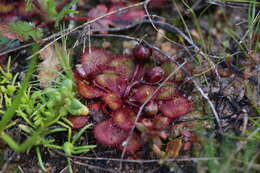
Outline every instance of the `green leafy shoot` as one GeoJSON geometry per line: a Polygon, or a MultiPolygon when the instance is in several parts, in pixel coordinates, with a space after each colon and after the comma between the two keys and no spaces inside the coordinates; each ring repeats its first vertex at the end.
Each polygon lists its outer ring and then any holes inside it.
{"type": "Polygon", "coordinates": [[[67,15],[71,13],[77,13],[77,11],[71,9],[72,6],[76,4],[79,0],[73,0],[62,8],[61,11],[57,11],[57,5],[55,1],[56,0],[44,0],[46,1],[41,1],[40,4],[42,8],[42,9],[47,13],[42,15],[45,15],[47,19],[51,22],[55,22],[55,27],[58,27],[60,21],[67,15]]]}
{"type": "Polygon", "coordinates": [[[42,31],[41,30],[36,28],[32,25],[26,22],[18,21],[17,22],[11,23],[9,25],[10,28],[12,32],[13,32],[24,39],[25,40],[27,41],[28,40],[32,38],[32,39],[36,41],[41,39],[43,35],[42,31]]]}
{"type": "Polygon", "coordinates": [[[28,11],[32,9],[32,0],[26,0],[26,10],[28,11]]]}
{"type": "Polygon", "coordinates": [[[67,14],[74,13],[79,13],[76,11],[71,9],[72,6],[76,4],[79,0],[72,0],[70,3],[63,7],[61,11],[60,11],[56,17],[56,21],[55,26],[58,26],[58,24],[67,14]]]}
{"type": "MultiPolygon", "coordinates": [[[[6,127],[6,126],[14,115],[21,102],[21,99],[29,84],[29,82],[31,78],[33,72],[36,66],[37,62],[37,58],[38,57],[34,56],[31,61],[27,72],[25,77],[21,85],[21,87],[10,108],[8,108],[6,112],[4,114],[0,122],[0,132],[2,132],[6,127]]],[[[33,47],[34,51],[38,49],[38,47],[36,46],[33,47]]]]}
{"type": "Polygon", "coordinates": [[[55,46],[55,50],[57,54],[59,57],[60,62],[63,70],[65,73],[67,78],[73,81],[73,73],[70,65],[71,63],[70,57],[68,52],[66,48],[66,38],[65,38],[61,41],[64,43],[61,47],[56,44],[55,46]]]}

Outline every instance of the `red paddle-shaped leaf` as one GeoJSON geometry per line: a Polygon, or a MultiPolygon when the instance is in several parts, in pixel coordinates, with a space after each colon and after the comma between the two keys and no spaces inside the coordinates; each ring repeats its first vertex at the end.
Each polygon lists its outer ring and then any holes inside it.
{"type": "MultiPolygon", "coordinates": [[[[142,139],[137,134],[133,133],[131,138],[127,146],[126,147],[126,152],[133,153],[134,153],[142,147],[143,143],[142,139]]],[[[121,150],[122,150],[125,148],[121,145],[117,147],[121,150]]]]}
{"type": "Polygon", "coordinates": [[[113,116],[113,122],[120,128],[124,130],[129,130],[133,127],[135,118],[136,116],[135,112],[134,112],[129,108],[124,108],[119,110],[118,110],[114,112],[112,116],[113,116]]]}
{"type": "Polygon", "coordinates": [[[104,49],[100,48],[91,48],[91,50],[88,48],[86,48],[84,53],[82,54],[81,59],[81,63],[84,70],[86,74],[87,75],[93,72],[99,71],[103,67],[105,66],[108,61],[112,58],[112,55],[104,49]]]}
{"type": "Polygon", "coordinates": [[[133,73],[135,69],[135,65],[133,61],[130,57],[124,56],[118,56],[109,63],[108,67],[114,70],[114,72],[116,72],[124,75],[128,77],[133,73]]]}
{"type": "Polygon", "coordinates": [[[159,115],[157,115],[153,120],[153,128],[157,129],[158,130],[163,130],[168,129],[171,122],[171,120],[167,117],[159,115]]]}
{"type": "Polygon", "coordinates": [[[164,71],[161,67],[157,66],[152,68],[151,68],[147,70],[146,71],[144,77],[145,80],[150,83],[156,83],[162,80],[164,75],[164,71]]]}
{"type": "Polygon", "coordinates": [[[157,94],[156,95],[155,99],[158,100],[168,100],[177,95],[178,95],[178,92],[176,87],[175,84],[171,83],[167,83],[167,84],[164,85],[166,86],[161,87],[157,94]]]}
{"type": "Polygon", "coordinates": [[[137,88],[135,90],[133,97],[134,100],[140,103],[144,103],[151,95],[152,97],[153,92],[155,91],[154,87],[147,85],[142,85],[137,88]]]}
{"type": "Polygon", "coordinates": [[[111,93],[107,93],[109,94],[106,94],[102,97],[104,101],[110,108],[110,109],[115,110],[119,109],[122,105],[122,101],[120,97],[118,95],[111,93]]]}
{"type": "Polygon", "coordinates": [[[191,111],[191,105],[189,101],[185,98],[181,96],[178,96],[178,97],[171,99],[173,100],[168,101],[160,106],[160,111],[166,116],[172,119],[174,119],[186,114],[191,111]]]}
{"type": "Polygon", "coordinates": [[[97,141],[106,146],[116,146],[122,143],[126,138],[128,134],[129,133],[115,126],[111,119],[107,120],[105,120],[95,125],[94,130],[94,135],[97,140],[97,141]]]}
{"type": "Polygon", "coordinates": [[[71,116],[68,118],[69,120],[72,124],[72,128],[74,129],[78,129],[83,127],[87,124],[89,117],[90,116],[71,116]]]}
{"type": "Polygon", "coordinates": [[[95,98],[99,97],[103,95],[103,92],[102,92],[96,88],[93,87],[85,84],[85,83],[81,81],[77,81],[77,89],[79,94],[83,97],[89,99],[95,98]]]}
{"type": "MultiPolygon", "coordinates": [[[[140,8],[133,8],[123,11],[117,13],[109,16],[107,18],[112,22],[110,23],[114,26],[122,26],[130,24],[134,22],[143,18],[145,14],[143,10],[140,8]]],[[[127,4],[123,3],[116,3],[111,7],[109,11],[114,11],[120,8],[126,7],[127,4]]]]}
{"type": "Polygon", "coordinates": [[[126,86],[126,79],[121,75],[120,75],[113,73],[103,73],[105,74],[100,74],[96,76],[95,81],[99,86],[109,90],[119,95],[123,94],[124,91],[126,86]]]}
{"type": "MultiPolygon", "coordinates": [[[[88,13],[88,18],[89,16],[90,20],[92,20],[106,14],[107,12],[108,14],[108,9],[105,5],[101,4],[97,6],[96,7],[91,9],[88,13]]],[[[95,29],[102,29],[109,28],[109,24],[111,24],[111,21],[105,17],[101,19],[100,19],[97,21],[91,24],[91,26],[95,29]]]]}

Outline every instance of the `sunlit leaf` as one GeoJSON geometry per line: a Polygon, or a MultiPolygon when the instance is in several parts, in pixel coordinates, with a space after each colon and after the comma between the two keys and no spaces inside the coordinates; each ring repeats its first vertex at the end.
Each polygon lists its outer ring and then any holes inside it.
{"type": "Polygon", "coordinates": [[[115,126],[111,119],[108,120],[105,120],[96,124],[93,131],[94,133],[94,135],[97,140],[97,141],[106,146],[116,146],[123,142],[127,137],[128,134],[129,133],[115,126]]]}
{"type": "Polygon", "coordinates": [[[83,97],[89,99],[100,97],[103,95],[103,92],[102,92],[98,89],[91,86],[87,85],[83,82],[81,81],[77,81],[77,89],[79,94],[83,97]]]}
{"type": "Polygon", "coordinates": [[[132,98],[136,101],[140,103],[144,103],[148,98],[152,96],[152,95],[155,90],[155,88],[151,86],[147,85],[142,85],[137,88],[135,90],[134,94],[132,98]]]}
{"type": "Polygon", "coordinates": [[[162,111],[164,115],[170,118],[174,119],[186,114],[191,111],[191,105],[189,101],[185,98],[181,96],[178,96],[169,101],[166,101],[164,104],[160,105],[160,111],[162,111]]]}
{"type": "Polygon", "coordinates": [[[112,93],[108,93],[106,94],[102,97],[102,98],[107,105],[113,110],[115,110],[119,109],[122,105],[123,104],[121,99],[120,96],[117,95],[112,93]]]}
{"type": "Polygon", "coordinates": [[[126,80],[123,76],[113,73],[105,73],[103,74],[97,75],[95,79],[96,83],[100,85],[100,86],[105,88],[118,94],[119,95],[123,94],[124,91],[126,86],[126,80]]]}
{"type": "Polygon", "coordinates": [[[119,127],[124,130],[129,130],[133,127],[136,115],[135,112],[133,112],[130,108],[126,107],[127,108],[123,108],[114,112],[112,116],[113,118],[113,122],[119,127]]]}
{"type": "Polygon", "coordinates": [[[91,48],[91,50],[87,48],[85,51],[81,56],[81,63],[84,70],[86,74],[87,75],[91,73],[99,70],[103,68],[111,58],[112,55],[110,53],[103,49],[99,48],[91,48]]]}

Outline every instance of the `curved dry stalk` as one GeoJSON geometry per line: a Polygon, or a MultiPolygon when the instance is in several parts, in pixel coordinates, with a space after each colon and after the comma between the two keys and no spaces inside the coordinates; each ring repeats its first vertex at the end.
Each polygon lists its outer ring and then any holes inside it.
{"type": "Polygon", "coordinates": [[[87,167],[90,169],[102,171],[106,172],[115,173],[119,173],[117,170],[113,169],[102,168],[102,167],[92,165],[85,163],[84,163],[77,161],[73,161],[73,163],[79,165],[87,167]]]}
{"type": "Polygon", "coordinates": [[[11,49],[9,49],[0,53],[0,56],[5,55],[12,52],[22,49],[29,47],[33,45],[33,43],[27,43],[29,44],[25,44],[11,49]]]}
{"type": "MultiPolygon", "coordinates": [[[[69,156],[64,153],[60,151],[55,149],[50,149],[59,155],[66,157],[67,157],[80,160],[87,160],[104,161],[112,161],[116,162],[133,163],[138,163],[136,164],[143,163],[157,163],[161,161],[160,159],[141,160],[132,160],[116,158],[112,158],[98,157],[93,157],[75,156],[73,155],[69,156]]],[[[164,162],[187,162],[192,161],[196,162],[200,161],[217,160],[220,158],[216,157],[191,157],[189,158],[174,158],[165,160],[164,162]]]]}

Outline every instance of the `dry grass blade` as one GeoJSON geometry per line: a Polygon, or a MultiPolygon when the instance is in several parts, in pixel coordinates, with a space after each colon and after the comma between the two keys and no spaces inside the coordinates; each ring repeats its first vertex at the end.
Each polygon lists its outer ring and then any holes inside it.
{"type": "Polygon", "coordinates": [[[248,8],[249,4],[250,3],[254,3],[259,6],[260,6],[260,3],[256,1],[257,2],[250,1],[252,2],[248,1],[250,0],[246,1],[247,0],[243,1],[245,0],[241,1],[243,0],[239,1],[219,0],[208,0],[207,3],[221,6],[225,6],[233,8],[248,8]]]}
{"type": "Polygon", "coordinates": [[[7,50],[3,50],[0,54],[0,56],[5,55],[9,53],[23,49],[29,47],[33,45],[33,43],[29,43],[27,44],[26,44],[13,48],[7,50]]]}
{"type": "Polygon", "coordinates": [[[117,170],[113,169],[107,169],[100,167],[92,165],[86,163],[78,162],[80,161],[75,161],[72,163],[79,165],[84,166],[90,169],[94,170],[98,170],[103,172],[118,173],[119,173],[117,170]]]}
{"type": "MultiPolygon", "coordinates": [[[[71,158],[81,160],[88,160],[105,161],[123,162],[126,163],[157,163],[161,160],[160,159],[142,160],[130,160],[117,158],[113,158],[97,157],[91,157],[79,156],[75,156],[73,155],[69,156],[62,152],[58,150],[53,149],[50,151],[52,151],[57,154],[62,156],[71,158]]],[[[203,161],[213,160],[217,160],[220,158],[214,157],[192,157],[188,158],[176,158],[168,159],[164,162],[187,162],[192,161],[196,162],[203,161]]]]}

